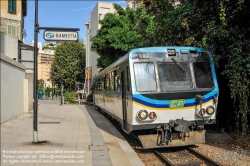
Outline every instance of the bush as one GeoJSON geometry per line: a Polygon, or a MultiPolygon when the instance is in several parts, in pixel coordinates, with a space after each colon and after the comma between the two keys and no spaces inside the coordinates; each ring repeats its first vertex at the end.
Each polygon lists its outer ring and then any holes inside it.
{"type": "Polygon", "coordinates": [[[89,102],[93,102],[93,93],[90,93],[87,97],[86,101],[89,102]]]}
{"type": "Polygon", "coordinates": [[[75,95],[75,92],[68,92],[64,93],[63,97],[64,95],[64,100],[70,103],[74,103],[76,101],[74,100],[78,100],[77,99],[75,95]]]}

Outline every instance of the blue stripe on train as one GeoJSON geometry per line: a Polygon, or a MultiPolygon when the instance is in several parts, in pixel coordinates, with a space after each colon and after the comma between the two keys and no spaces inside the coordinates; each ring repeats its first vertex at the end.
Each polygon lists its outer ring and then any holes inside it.
{"type": "MultiPolygon", "coordinates": [[[[147,98],[139,94],[137,94],[133,96],[133,101],[137,102],[146,106],[157,108],[169,108],[169,105],[171,100],[166,100],[164,101],[160,100],[162,101],[147,98]]],[[[216,90],[213,91],[203,96],[205,98],[201,101],[206,102],[210,100],[218,95],[218,91],[214,91],[216,90]]],[[[195,98],[191,98],[193,99],[186,99],[185,102],[184,107],[193,106],[195,106],[196,105],[195,98]]]]}

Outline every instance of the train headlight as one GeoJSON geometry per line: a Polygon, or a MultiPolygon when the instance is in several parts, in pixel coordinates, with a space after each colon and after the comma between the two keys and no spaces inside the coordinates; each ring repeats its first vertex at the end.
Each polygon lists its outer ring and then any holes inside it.
{"type": "Polygon", "coordinates": [[[209,116],[210,115],[214,114],[215,110],[213,106],[209,106],[206,108],[206,112],[209,116]]]}
{"type": "Polygon", "coordinates": [[[138,113],[138,118],[142,120],[145,120],[148,116],[148,112],[145,110],[140,110],[138,113]]]}
{"type": "Polygon", "coordinates": [[[149,119],[152,119],[153,120],[157,118],[157,116],[155,112],[150,112],[149,115],[149,119]]]}
{"type": "Polygon", "coordinates": [[[203,116],[205,115],[206,111],[204,108],[201,108],[199,112],[200,115],[203,116]]]}

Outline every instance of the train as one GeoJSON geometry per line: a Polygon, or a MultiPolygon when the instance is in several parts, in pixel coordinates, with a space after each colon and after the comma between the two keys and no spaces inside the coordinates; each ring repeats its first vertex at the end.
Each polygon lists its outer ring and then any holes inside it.
{"type": "Polygon", "coordinates": [[[130,134],[137,137],[144,148],[154,148],[173,147],[193,145],[205,142],[206,125],[216,124],[216,119],[219,91],[213,55],[210,51],[198,47],[176,46],[160,46],[156,47],[135,48],[93,77],[93,85],[92,89],[93,97],[93,105],[109,116],[118,121],[122,129],[126,134],[130,134]]]}

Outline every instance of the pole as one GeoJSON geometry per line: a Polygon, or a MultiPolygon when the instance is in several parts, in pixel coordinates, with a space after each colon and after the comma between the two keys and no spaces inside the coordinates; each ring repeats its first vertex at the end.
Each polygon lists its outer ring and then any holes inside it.
{"type": "Polygon", "coordinates": [[[34,76],[33,93],[33,108],[34,112],[33,117],[33,142],[36,143],[38,142],[38,137],[37,120],[37,104],[38,106],[37,99],[37,57],[38,51],[37,47],[38,37],[39,26],[38,21],[38,0],[35,0],[35,15],[34,32],[34,76]]]}
{"type": "Polygon", "coordinates": [[[78,87],[78,100],[80,106],[80,94],[79,87],[79,83],[77,83],[78,87]]]}
{"type": "Polygon", "coordinates": [[[34,32],[34,70],[33,87],[33,108],[34,112],[33,117],[33,143],[35,144],[44,143],[48,141],[38,141],[38,127],[37,123],[38,113],[38,105],[37,86],[37,63],[38,47],[37,49],[38,37],[39,28],[38,17],[38,0],[35,0],[35,15],[34,32]]]}
{"type": "Polygon", "coordinates": [[[62,89],[62,75],[61,64],[61,60],[63,56],[61,54],[60,56],[60,97],[61,95],[60,103],[61,107],[62,105],[62,94],[63,96],[62,89]]]}

